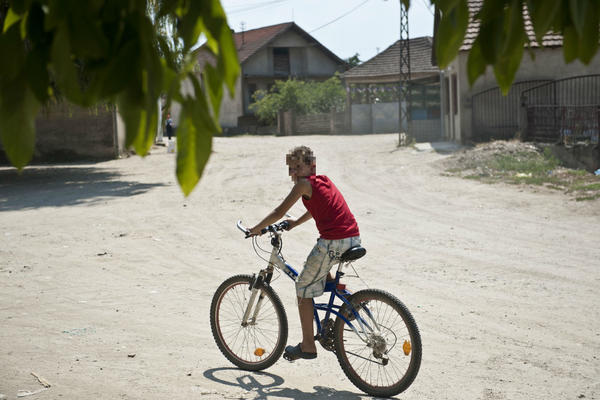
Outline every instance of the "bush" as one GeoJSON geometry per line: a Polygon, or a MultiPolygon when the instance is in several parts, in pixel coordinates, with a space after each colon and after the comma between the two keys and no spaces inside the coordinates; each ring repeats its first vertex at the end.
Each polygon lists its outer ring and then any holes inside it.
{"type": "Polygon", "coordinates": [[[260,90],[254,93],[254,98],[255,102],[250,105],[250,110],[253,111],[260,121],[269,124],[275,123],[278,112],[293,110],[299,114],[312,114],[325,113],[334,110],[339,111],[343,110],[346,101],[345,94],[345,90],[338,75],[336,75],[324,82],[308,82],[292,79],[285,81],[276,81],[272,88],[268,91],[260,90]]]}

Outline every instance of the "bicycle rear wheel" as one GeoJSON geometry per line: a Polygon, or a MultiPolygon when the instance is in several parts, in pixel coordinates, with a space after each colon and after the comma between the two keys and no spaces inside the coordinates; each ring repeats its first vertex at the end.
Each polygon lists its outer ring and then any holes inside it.
{"type": "Polygon", "coordinates": [[[420,366],[422,350],[420,334],[414,319],[404,304],[394,296],[381,290],[369,289],[354,293],[349,300],[361,317],[370,326],[363,329],[347,306],[343,307],[342,314],[348,318],[360,334],[367,342],[363,341],[344,321],[341,317],[337,318],[334,326],[336,354],[340,365],[345,374],[356,387],[372,396],[381,397],[390,397],[402,392],[408,388],[416,377],[420,366]]]}
{"type": "Polygon", "coordinates": [[[219,348],[228,360],[242,369],[255,371],[267,368],[273,364],[280,358],[287,340],[288,330],[287,319],[283,305],[279,297],[270,286],[263,284],[259,293],[256,297],[247,324],[243,326],[242,321],[252,293],[249,289],[252,279],[251,275],[237,275],[228,279],[221,284],[214,294],[211,305],[210,320],[213,336],[219,348]],[[253,319],[255,308],[260,301],[260,308],[255,321],[253,319]]]}

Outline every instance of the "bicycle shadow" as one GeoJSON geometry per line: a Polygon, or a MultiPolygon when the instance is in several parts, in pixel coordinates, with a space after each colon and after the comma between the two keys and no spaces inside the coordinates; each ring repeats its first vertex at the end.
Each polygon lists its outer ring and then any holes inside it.
{"type": "Polygon", "coordinates": [[[308,392],[297,389],[281,387],[285,381],[282,377],[271,373],[246,371],[237,368],[225,367],[208,369],[203,373],[204,377],[210,380],[224,385],[238,387],[249,392],[247,398],[255,400],[268,400],[274,398],[284,398],[304,400],[311,399],[354,400],[360,400],[363,396],[347,391],[341,391],[322,386],[313,386],[314,392],[308,392]],[[216,374],[222,375],[223,372],[235,372],[226,377],[231,380],[224,379],[216,374]]]}

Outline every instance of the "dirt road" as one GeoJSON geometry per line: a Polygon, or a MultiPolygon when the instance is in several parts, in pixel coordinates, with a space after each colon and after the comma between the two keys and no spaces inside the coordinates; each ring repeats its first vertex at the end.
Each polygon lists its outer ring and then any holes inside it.
{"type": "MultiPolygon", "coordinates": [[[[396,149],[396,135],[365,136],[245,137],[215,139],[213,154],[200,184],[188,199],[182,196],[174,175],[175,156],[158,147],[145,160],[137,157],[100,163],[28,168],[22,176],[0,167],[0,393],[13,400],[20,390],[34,391],[43,388],[31,372],[47,380],[52,386],[31,399],[368,399],[346,379],[333,354],[320,350],[318,360],[289,363],[282,359],[262,374],[237,371],[218,351],[209,330],[209,305],[214,290],[229,275],[255,272],[263,264],[234,225],[238,218],[253,225],[284,198],[291,186],[283,158],[288,149],[302,143],[314,148],[317,158],[317,172],[329,175],[345,196],[358,221],[367,256],[355,264],[362,279],[346,278],[349,288],[378,287],[396,294],[411,310],[422,332],[423,360],[419,376],[401,399],[600,399],[600,200],[578,203],[559,193],[538,192],[510,185],[490,185],[440,175],[439,162],[448,155],[429,150],[396,149]]],[[[311,221],[285,235],[284,254],[293,265],[300,266],[317,235],[311,221]]],[[[290,343],[297,343],[300,336],[292,283],[283,276],[273,284],[285,303],[290,325],[290,343]]],[[[300,203],[291,211],[298,215],[304,209],[300,203]]]]}

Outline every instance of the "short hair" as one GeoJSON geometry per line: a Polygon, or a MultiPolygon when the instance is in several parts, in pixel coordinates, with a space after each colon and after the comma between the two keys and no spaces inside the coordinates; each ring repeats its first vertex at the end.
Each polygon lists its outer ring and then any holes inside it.
{"type": "Polygon", "coordinates": [[[291,162],[300,161],[307,165],[311,165],[316,163],[316,158],[313,153],[313,152],[309,147],[305,146],[299,146],[290,150],[286,156],[286,164],[290,164],[291,162]]]}

